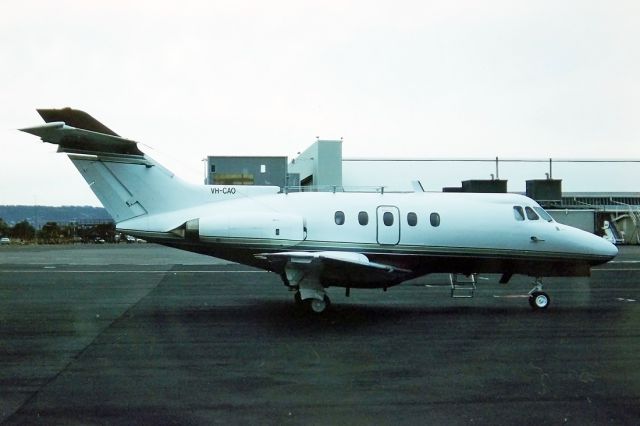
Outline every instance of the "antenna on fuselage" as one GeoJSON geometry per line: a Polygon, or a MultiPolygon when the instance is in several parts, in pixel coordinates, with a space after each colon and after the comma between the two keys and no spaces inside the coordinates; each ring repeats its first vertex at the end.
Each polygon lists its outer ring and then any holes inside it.
{"type": "Polygon", "coordinates": [[[415,180],[411,181],[411,184],[414,192],[425,192],[425,190],[424,188],[419,180],[415,180]]]}

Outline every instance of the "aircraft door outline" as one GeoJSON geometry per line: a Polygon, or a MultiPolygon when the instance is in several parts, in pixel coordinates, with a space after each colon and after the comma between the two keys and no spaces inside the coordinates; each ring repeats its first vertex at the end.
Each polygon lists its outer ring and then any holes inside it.
{"type": "Polygon", "coordinates": [[[397,245],[400,240],[400,216],[399,209],[394,206],[378,206],[376,211],[377,233],[377,243],[385,245],[397,245]]]}

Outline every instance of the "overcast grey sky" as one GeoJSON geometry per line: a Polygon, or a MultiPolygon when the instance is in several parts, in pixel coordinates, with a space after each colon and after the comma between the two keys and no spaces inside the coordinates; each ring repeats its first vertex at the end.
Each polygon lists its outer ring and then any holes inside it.
{"type": "Polygon", "coordinates": [[[543,0],[431,1],[189,1],[25,1],[5,3],[0,14],[0,142],[3,150],[0,165],[0,204],[99,204],[69,160],[55,153],[55,147],[14,129],[42,123],[34,108],[71,106],[86,111],[120,134],[155,148],[150,154],[191,181],[202,181],[202,158],[208,155],[296,155],[319,136],[327,139],[344,137],[344,157],[522,157],[640,158],[640,1],[543,0]]]}

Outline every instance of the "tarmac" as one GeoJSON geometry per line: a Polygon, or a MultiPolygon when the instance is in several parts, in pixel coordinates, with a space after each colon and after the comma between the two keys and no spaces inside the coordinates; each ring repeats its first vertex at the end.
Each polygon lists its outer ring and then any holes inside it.
{"type": "Polygon", "coordinates": [[[623,247],[614,262],[594,269],[592,278],[557,278],[544,280],[552,302],[547,311],[531,311],[525,295],[532,288],[528,277],[514,277],[507,286],[498,283],[499,276],[484,276],[473,299],[451,299],[446,274],[423,277],[387,290],[352,290],[349,299],[340,288],[329,289],[333,304],[327,313],[320,317],[302,313],[294,308],[293,298],[276,275],[223,261],[150,244],[137,245],[0,247],[0,424],[290,424],[294,425],[459,424],[639,424],[640,412],[640,247],[623,247]]]}

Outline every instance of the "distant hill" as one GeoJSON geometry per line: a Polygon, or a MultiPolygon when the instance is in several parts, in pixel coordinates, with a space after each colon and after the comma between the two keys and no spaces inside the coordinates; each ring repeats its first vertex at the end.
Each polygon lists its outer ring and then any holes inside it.
{"type": "Polygon", "coordinates": [[[112,219],[104,208],[100,207],[84,206],[63,206],[59,207],[45,206],[5,205],[0,205],[0,217],[11,226],[26,219],[33,226],[40,229],[46,222],[56,222],[60,224],[65,224],[70,222],[85,223],[90,223],[112,221],[112,219]]]}

